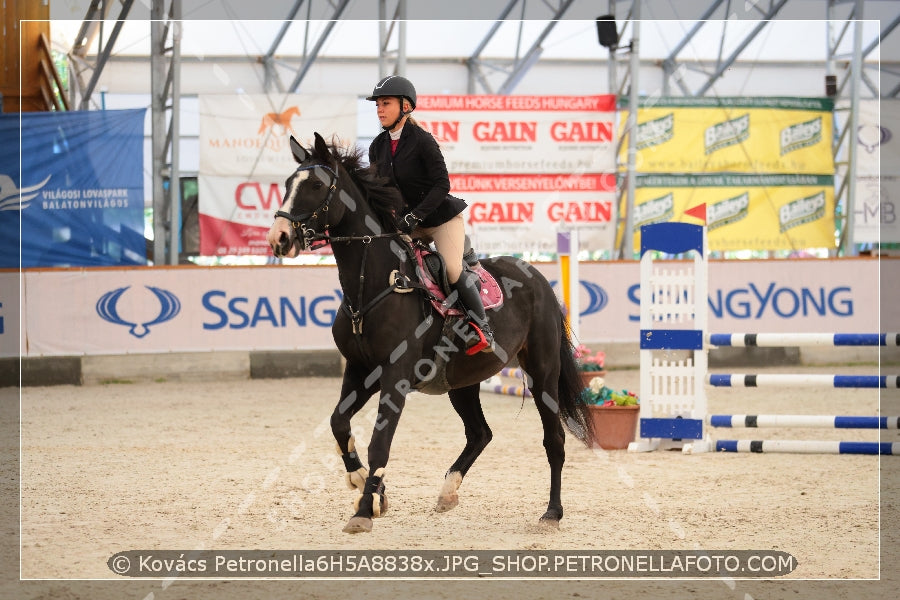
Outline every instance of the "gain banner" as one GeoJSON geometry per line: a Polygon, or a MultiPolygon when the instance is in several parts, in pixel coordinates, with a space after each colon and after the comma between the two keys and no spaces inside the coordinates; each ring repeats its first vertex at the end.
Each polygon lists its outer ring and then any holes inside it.
{"type": "Polygon", "coordinates": [[[293,135],[305,146],[312,146],[313,132],[318,132],[327,140],[346,146],[355,145],[357,124],[357,101],[355,96],[238,94],[200,96],[198,198],[200,234],[200,251],[203,255],[268,254],[270,250],[265,242],[265,235],[282,200],[284,182],[296,167],[289,148],[289,136],[293,135]]]}
{"type": "MultiPolygon", "coordinates": [[[[636,170],[643,173],[701,173],[724,172],[802,174],[833,174],[834,167],[831,148],[833,124],[833,100],[824,98],[684,97],[644,98],[639,105],[636,140],[636,170]]],[[[627,161],[627,145],[623,144],[619,158],[623,164],[627,161]]],[[[627,123],[627,116],[623,111],[622,124],[627,123]]]]}
{"type": "Polygon", "coordinates": [[[709,249],[715,251],[759,249],[799,250],[809,248],[831,248],[835,247],[833,177],[824,175],[762,175],[715,174],[711,175],[638,175],[635,197],[635,250],[640,248],[640,226],[656,222],[690,220],[684,219],[685,211],[700,204],[706,203],[709,249]]]}
{"type": "Polygon", "coordinates": [[[443,152],[451,179],[451,193],[466,200],[470,206],[467,217],[477,249],[482,252],[556,252],[556,230],[560,227],[578,227],[582,248],[611,248],[614,242],[615,206],[615,95],[574,96],[434,95],[419,97],[414,118],[435,137],[443,152]]]}

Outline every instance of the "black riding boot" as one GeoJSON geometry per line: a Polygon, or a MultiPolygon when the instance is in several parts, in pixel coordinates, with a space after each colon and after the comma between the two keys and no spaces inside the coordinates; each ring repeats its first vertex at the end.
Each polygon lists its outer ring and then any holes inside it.
{"type": "Polygon", "coordinates": [[[473,272],[464,270],[457,282],[453,284],[453,288],[457,291],[459,298],[469,317],[480,330],[484,337],[486,344],[480,351],[485,352],[493,352],[493,333],[489,325],[481,296],[481,283],[479,277],[473,272]]]}

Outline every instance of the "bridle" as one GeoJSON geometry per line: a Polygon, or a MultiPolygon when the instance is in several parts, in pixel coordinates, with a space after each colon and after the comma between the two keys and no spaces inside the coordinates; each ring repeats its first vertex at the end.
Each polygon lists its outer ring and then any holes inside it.
{"type": "MultiPolygon", "coordinates": [[[[388,285],[366,303],[363,294],[365,289],[367,257],[371,241],[380,238],[393,238],[402,239],[400,231],[362,235],[332,236],[325,232],[330,228],[327,219],[330,203],[337,187],[338,172],[325,164],[317,164],[298,168],[297,171],[321,168],[333,174],[328,193],[322,202],[313,210],[296,216],[281,210],[276,211],[275,216],[287,219],[295,232],[299,229],[303,239],[303,249],[312,249],[313,242],[321,242],[325,245],[336,242],[351,242],[360,241],[364,244],[358,278],[359,282],[358,295],[355,308],[348,297],[344,297],[341,307],[351,319],[354,334],[358,339],[362,337],[363,316],[393,292],[409,292],[415,289],[421,289],[426,295],[429,293],[426,287],[403,273],[401,268],[391,272],[388,285]],[[319,219],[320,214],[324,214],[325,225],[321,233],[309,225],[311,221],[319,219]]],[[[407,244],[402,244],[408,253],[413,251],[407,244]]],[[[341,281],[342,290],[346,288],[341,281]]]]}
{"type": "Polygon", "coordinates": [[[304,167],[299,167],[296,172],[320,168],[331,173],[332,177],[328,193],[322,202],[313,210],[296,216],[282,210],[275,211],[275,216],[287,219],[295,231],[299,229],[303,240],[303,248],[312,248],[313,243],[322,241],[325,245],[335,242],[342,242],[361,241],[366,244],[377,238],[396,237],[400,234],[396,232],[377,234],[370,234],[358,236],[332,236],[326,233],[330,226],[326,219],[330,203],[336,190],[339,176],[337,171],[324,164],[315,164],[304,167]],[[318,220],[321,212],[325,223],[322,233],[310,226],[312,220],[318,220]]]}
{"type": "Polygon", "coordinates": [[[327,222],[327,215],[330,203],[336,189],[339,176],[337,171],[324,164],[315,164],[304,167],[300,167],[295,171],[295,175],[301,171],[310,170],[320,168],[331,173],[332,179],[329,185],[329,190],[323,201],[313,210],[296,216],[281,209],[275,212],[275,217],[282,217],[288,220],[295,231],[299,229],[303,248],[310,248],[315,241],[327,240],[328,236],[324,232],[330,226],[327,222]],[[319,220],[320,213],[324,214],[325,225],[321,234],[309,225],[313,219],[319,220]]]}

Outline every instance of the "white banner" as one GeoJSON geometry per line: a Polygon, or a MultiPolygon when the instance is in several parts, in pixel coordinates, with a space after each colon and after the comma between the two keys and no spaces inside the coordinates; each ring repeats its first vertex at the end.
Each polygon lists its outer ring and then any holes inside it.
{"type": "Polygon", "coordinates": [[[419,96],[415,116],[416,120],[435,137],[440,145],[450,174],[472,173],[491,174],[534,173],[614,173],[616,169],[615,136],[615,95],[569,96],[438,95],[434,96],[419,96]]]}
{"type": "Polygon", "coordinates": [[[200,233],[200,254],[206,255],[265,254],[269,252],[264,236],[281,202],[284,181],[297,168],[288,144],[290,134],[307,147],[313,145],[313,132],[318,132],[327,140],[346,146],[355,145],[357,125],[357,100],[354,96],[236,94],[199,96],[200,125],[198,193],[200,233]]]}
{"type": "Polygon", "coordinates": [[[26,327],[29,356],[52,355],[108,354],[224,350],[276,350],[334,348],[330,328],[342,299],[335,268],[303,267],[268,267],[222,268],[181,267],[120,270],[38,271],[26,273],[26,327]]]}
{"type": "Polygon", "coordinates": [[[328,141],[336,135],[345,147],[355,144],[357,128],[357,99],[352,95],[246,94],[230,95],[199,95],[199,173],[207,175],[235,176],[274,175],[284,179],[297,167],[287,144],[291,134],[307,147],[312,145],[314,132],[318,132],[328,141]]]}
{"type": "Polygon", "coordinates": [[[884,176],[879,177],[873,176],[857,177],[856,186],[854,224],[854,243],[900,243],[900,193],[900,176],[884,176]]]}
{"type": "MultiPolygon", "coordinates": [[[[330,328],[342,300],[335,267],[268,266],[215,268],[193,267],[79,270],[44,270],[25,273],[24,323],[27,356],[142,353],[223,350],[334,349],[330,328]]],[[[738,269],[732,260],[710,263],[709,302],[709,332],[825,332],[858,333],[900,329],[900,302],[878,303],[879,283],[900,280],[900,259],[863,259],[743,261],[738,269]]],[[[589,344],[639,341],[639,264],[633,261],[584,263],[580,265],[580,338],[589,344]]],[[[18,346],[18,337],[9,325],[16,317],[3,294],[2,316],[5,327],[0,337],[4,354],[18,346]]],[[[540,263],[537,268],[558,288],[559,275],[557,263],[540,263]]]]}
{"type": "Polygon", "coordinates": [[[480,252],[495,253],[556,252],[556,230],[561,227],[578,227],[582,249],[612,248],[614,244],[616,215],[615,204],[615,176],[616,166],[615,137],[615,95],[563,96],[440,95],[419,97],[414,118],[438,140],[451,176],[451,193],[465,199],[470,207],[467,214],[471,234],[480,252]]]}
{"type": "Polygon", "coordinates": [[[856,136],[857,150],[857,160],[854,217],[854,241],[858,243],[900,243],[900,224],[897,212],[900,207],[900,142],[897,138],[900,133],[900,100],[861,100],[859,106],[859,125],[856,136]]]}
{"type": "Polygon", "coordinates": [[[614,244],[616,216],[616,177],[612,174],[587,173],[578,175],[552,174],[518,175],[450,175],[452,192],[465,198],[469,205],[466,216],[474,247],[478,252],[492,254],[535,252],[556,253],[556,233],[563,228],[578,228],[581,249],[611,248],[614,244]]]}

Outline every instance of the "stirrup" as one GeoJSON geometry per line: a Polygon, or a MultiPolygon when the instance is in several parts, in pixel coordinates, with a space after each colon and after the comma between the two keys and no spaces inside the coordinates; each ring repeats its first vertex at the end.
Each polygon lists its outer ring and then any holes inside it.
{"type": "Polygon", "coordinates": [[[471,346],[466,349],[465,354],[471,356],[480,352],[484,352],[488,353],[493,352],[493,335],[490,340],[488,340],[481,328],[475,323],[469,320],[469,325],[477,335],[479,339],[471,346]]]}

